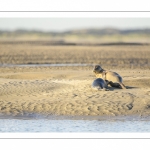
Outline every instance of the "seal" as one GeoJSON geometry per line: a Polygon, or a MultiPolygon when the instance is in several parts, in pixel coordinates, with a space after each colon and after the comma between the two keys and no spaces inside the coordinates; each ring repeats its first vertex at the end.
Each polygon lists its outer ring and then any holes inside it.
{"type": "Polygon", "coordinates": [[[105,80],[107,82],[108,82],[109,85],[113,87],[121,88],[122,89],[126,89],[125,85],[123,84],[123,80],[122,78],[118,73],[110,71],[104,70],[103,67],[102,69],[100,65],[95,65],[94,69],[93,70],[93,71],[95,74],[97,78],[101,78],[105,80]]]}
{"type": "Polygon", "coordinates": [[[103,90],[108,91],[109,90],[107,84],[108,83],[101,78],[98,78],[94,80],[92,84],[92,88],[96,90],[103,90]]]}

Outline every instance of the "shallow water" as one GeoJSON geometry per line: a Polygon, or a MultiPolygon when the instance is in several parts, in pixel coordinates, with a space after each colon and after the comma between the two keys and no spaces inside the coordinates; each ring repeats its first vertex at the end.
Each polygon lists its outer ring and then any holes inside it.
{"type": "Polygon", "coordinates": [[[0,64],[0,67],[58,67],[73,66],[94,66],[91,64],[71,64],[67,63],[69,64],[0,64]]]}
{"type": "Polygon", "coordinates": [[[60,120],[40,119],[29,119],[25,120],[21,119],[0,119],[0,132],[131,132],[150,132],[150,121],[140,120],[125,120],[127,121],[121,120],[60,120]]]}

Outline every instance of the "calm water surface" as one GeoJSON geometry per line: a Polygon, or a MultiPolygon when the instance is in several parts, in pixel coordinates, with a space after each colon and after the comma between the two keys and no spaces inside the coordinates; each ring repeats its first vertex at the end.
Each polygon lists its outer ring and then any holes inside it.
{"type": "Polygon", "coordinates": [[[68,64],[0,64],[0,67],[57,67],[72,66],[93,66],[93,64],[81,64],[75,63],[77,64],[72,64],[66,63],[68,64]]]}
{"type": "Polygon", "coordinates": [[[127,121],[121,120],[75,120],[60,120],[40,119],[24,119],[26,120],[20,119],[0,119],[0,132],[150,132],[150,121],[142,120],[125,120],[127,121]]]}

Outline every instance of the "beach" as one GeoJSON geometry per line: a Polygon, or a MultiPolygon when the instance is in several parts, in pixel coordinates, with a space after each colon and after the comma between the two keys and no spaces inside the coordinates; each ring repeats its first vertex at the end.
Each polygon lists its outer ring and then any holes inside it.
{"type": "Polygon", "coordinates": [[[150,116],[150,56],[149,45],[108,46],[52,46],[44,45],[37,46],[27,42],[19,44],[5,43],[1,42],[0,49],[1,49],[0,56],[1,57],[0,62],[2,64],[0,67],[0,114],[7,116],[26,116],[37,113],[47,116],[51,115],[64,116],[127,116],[131,115],[142,116],[150,116]],[[91,84],[96,77],[92,71],[95,64],[100,64],[104,68],[119,73],[123,78],[123,83],[126,85],[127,89],[120,89],[109,87],[109,91],[97,91],[91,88],[91,84]],[[60,66],[60,64],[70,64],[70,66],[60,66]],[[40,64],[47,64],[46,66],[40,66],[40,64]],[[58,64],[53,66],[47,65],[49,64],[58,64]],[[74,66],[73,64],[78,64],[74,66]]]}

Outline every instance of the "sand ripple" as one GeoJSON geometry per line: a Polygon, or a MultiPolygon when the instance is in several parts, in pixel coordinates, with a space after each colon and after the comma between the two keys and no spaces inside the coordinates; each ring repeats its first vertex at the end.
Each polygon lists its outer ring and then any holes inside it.
{"type": "MultiPolygon", "coordinates": [[[[85,70],[66,70],[64,73],[63,70],[58,70],[52,69],[44,73],[43,73],[38,70],[31,72],[20,72],[16,74],[10,71],[6,74],[5,72],[0,74],[0,113],[4,114],[17,116],[18,115],[23,115],[27,113],[39,113],[49,115],[88,115],[100,116],[105,115],[111,116],[124,115],[150,115],[150,78],[148,75],[150,71],[146,70],[141,73],[134,72],[130,72],[129,70],[119,72],[124,78],[124,83],[129,88],[125,90],[117,89],[110,87],[110,91],[96,91],[91,89],[91,84],[95,77],[91,73],[91,71],[85,70]]],[[[13,67],[11,71],[14,71],[13,67]]]]}

